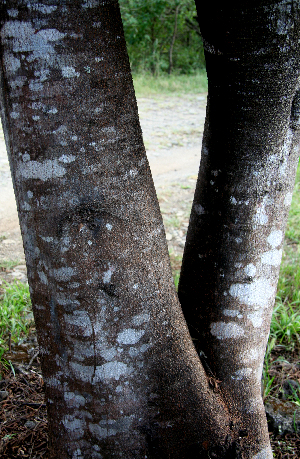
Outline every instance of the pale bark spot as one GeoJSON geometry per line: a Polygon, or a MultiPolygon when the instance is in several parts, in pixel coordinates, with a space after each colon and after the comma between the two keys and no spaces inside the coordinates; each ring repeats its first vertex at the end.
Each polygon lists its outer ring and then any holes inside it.
{"type": "Polygon", "coordinates": [[[258,306],[267,307],[269,302],[275,294],[275,288],[270,282],[267,278],[259,278],[250,283],[239,283],[231,285],[229,290],[229,294],[234,297],[239,299],[241,303],[251,306],[258,306]]]}
{"type": "Polygon", "coordinates": [[[53,237],[46,237],[40,236],[43,241],[48,242],[53,242],[53,237]]]}
{"type": "Polygon", "coordinates": [[[109,419],[107,420],[102,420],[97,424],[89,423],[89,429],[92,434],[98,438],[105,438],[116,435],[119,432],[128,432],[133,420],[133,416],[124,416],[123,418],[116,420],[109,419]]]}
{"type": "Polygon", "coordinates": [[[44,272],[40,271],[38,271],[38,274],[41,281],[43,283],[46,285],[48,284],[48,280],[44,272]]]}
{"type": "Polygon", "coordinates": [[[11,9],[7,10],[9,16],[15,18],[17,17],[19,12],[18,11],[17,9],[11,9]]]}
{"type": "Polygon", "coordinates": [[[261,262],[264,264],[274,266],[280,266],[281,262],[282,254],[282,249],[279,250],[275,249],[274,250],[268,251],[262,254],[261,258],[261,262]]]}
{"type": "Polygon", "coordinates": [[[86,422],[82,419],[76,418],[70,415],[66,415],[63,419],[62,422],[64,426],[69,432],[71,435],[73,439],[78,439],[82,437],[84,431],[86,426],[86,422]]]}
{"type": "Polygon", "coordinates": [[[230,203],[234,205],[238,204],[237,203],[237,200],[232,196],[230,198],[230,203]]]}
{"type": "Polygon", "coordinates": [[[139,326],[146,322],[149,322],[150,318],[150,314],[144,313],[146,314],[140,314],[133,317],[132,321],[135,326],[139,326]]]}
{"type": "Polygon", "coordinates": [[[201,215],[206,213],[203,207],[204,206],[199,205],[201,204],[196,204],[195,206],[194,204],[194,209],[197,215],[201,215]]]}
{"type": "Polygon", "coordinates": [[[37,37],[41,37],[44,41],[51,42],[57,41],[60,40],[65,37],[65,33],[62,33],[60,32],[56,29],[43,29],[41,30],[35,34],[37,37]]]}
{"type": "Polygon", "coordinates": [[[87,9],[88,8],[97,8],[95,7],[99,6],[99,0],[85,0],[84,5],[83,3],[82,7],[87,9]]]}
{"type": "Polygon", "coordinates": [[[292,199],[292,194],[293,196],[292,192],[288,192],[285,197],[284,201],[284,205],[289,207],[291,205],[292,199]]]}
{"type": "Polygon", "coordinates": [[[253,459],[273,459],[273,454],[270,446],[267,446],[254,456],[253,455],[253,459]]]}
{"type": "Polygon", "coordinates": [[[58,177],[62,177],[66,174],[66,170],[63,166],[59,165],[57,160],[46,160],[43,162],[33,161],[29,161],[25,163],[20,164],[17,169],[17,176],[21,176],[25,179],[39,179],[45,181],[58,177]]]}
{"type": "Polygon", "coordinates": [[[94,382],[112,379],[119,380],[120,377],[126,375],[130,374],[132,371],[132,369],[128,367],[125,363],[116,361],[112,362],[109,362],[102,365],[96,367],[95,376],[94,382]]]}
{"type": "Polygon", "coordinates": [[[256,273],[256,269],[255,264],[254,266],[251,262],[250,264],[246,265],[244,269],[244,271],[247,276],[254,277],[256,273]]]}
{"type": "Polygon", "coordinates": [[[107,223],[106,226],[106,227],[110,232],[113,226],[111,224],[107,223]]]}
{"type": "Polygon", "coordinates": [[[239,381],[246,377],[248,377],[250,376],[252,372],[252,368],[243,368],[238,370],[230,377],[234,380],[238,380],[239,381]]]}
{"type": "Polygon", "coordinates": [[[256,224],[263,225],[267,223],[268,221],[268,217],[265,210],[264,203],[262,206],[258,208],[254,217],[254,221],[256,224]]]}
{"type": "Polygon", "coordinates": [[[84,456],[83,455],[80,449],[78,447],[74,453],[73,452],[72,459],[83,459],[84,456]]]}
{"type": "Polygon", "coordinates": [[[75,68],[71,66],[64,66],[61,68],[62,74],[62,76],[65,78],[70,78],[79,77],[80,75],[80,73],[76,72],[75,68]]]}
{"type": "Polygon", "coordinates": [[[219,339],[238,338],[244,335],[244,329],[239,325],[233,322],[226,323],[224,322],[217,322],[210,325],[211,333],[214,337],[215,335],[217,339],[219,339]]]}
{"type": "Polygon", "coordinates": [[[257,360],[260,358],[261,358],[262,354],[261,350],[256,348],[252,348],[241,353],[240,355],[241,361],[245,362],[249,362],[257,360]]]}
{"type": "Polygon", "coordinates": [[[61,281],[68,281],[70,280],[72,276],[76,275],[76,269],[69,267],[61,267],[63,268],[53,269],[53,275],[56,280],[61,281]]]}
{"type": "Polygon", "coordinates": [[[85,405],[85,399],[82,395],[76,394],[72,392],[65,392],[64,394],[64,398],[67,404],[71,407],[78,408],[85,405]]]}
{"type": "Polygon", "coordinates": [[[50,14],[56,10],[57,8],[57,6],[50,6],[39,3],[34,4],[28,3],[27,2],[27,6],[30,10],[31,9],[41,12],[43,14],[50,14]]]}
{"type": "Polygon", "coordinates": [[[283,239],[283,232],[280,230],[275,230],[271,232],[267,239],[267,242],[272,246],[270,247],[275,248],[280,245],[283,239]]]}
{"type": "Polygon", "coordinates": [[[119,344],[127,344],[125,345],[132,344],[136,344],[144,334],[146,330],[137,330],[130,328],[123,331],[118,334],[117,340],[119,344]]]}
{"type": "Polygon", "coordinates": [[[64,163],[70,163],[75,161],[76,159],[77,158],[73,155],[63,155],[57,160],[64,163]]]}
{"type": "Polygon", "coordinates": [[[263,322],[262,311],[257,311],[249,314],[247,314],[247,318],[252,322],[253,327],[257,328],[261,327],[261,326],[263,322]]]}
{"type": "Polygon", "coordinates": [[[84,382],[90,382],[92,381],[92,377],[94,373],[94,367],[92,366],[82,365],[76,362],[70,362],[69,365],[71,369],[74,373],[76,377],[80,380],[84,382]]]}
{"type": "Polygon", "coordinates": [[[103,281],[105,284],[110,282],[112,274],[113,274],[113,270],[109,268],[108,270],[103,273],[103,281]]]}
{"type": "Polygon", "coordinates": [[[104,349],[100,351],[100,355],[107,361],[109,361],[113,360],[117,353],[116,349],[112,347],[108,349],[104,349]]]}
{"type": "Polygon", "coordinates": [[[21,63],[19,59],[14,56],[13,54],[9,53],[5,53],[3,59],[4,64],[6,72],[9,74],[7,75],[12,75],[17,72],[17,70],[21,67],[21,63]]]}
{"type": "Polygon", "coordinates": [[[93,330],[90,319],[86,311],[83,310],[81,311],[76,310],[72,315],[70,314],[66,314],[64,315],[64,319],[67,325],[71,327],[75,327],[75,332],[80,334],[80,336],[87,337],[91,337],[93,334],[93,330]]]}
{"type": "Polygon", "coordinates": [[[225,316],[241,318],[243,317],[242,313],[241,315],[239,310],[224,309],[222,312],[225,316]]]}

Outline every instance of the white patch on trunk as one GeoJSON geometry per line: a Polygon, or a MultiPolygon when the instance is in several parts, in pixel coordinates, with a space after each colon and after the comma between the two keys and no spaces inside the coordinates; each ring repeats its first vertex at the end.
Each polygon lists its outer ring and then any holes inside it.
{"type": "Polygon", "coordinates": [[[214,337],[215,335],[217,339],[219,339],[238,338],[244,335],[244,329],[239,325],[233,322],[226,323],[224,322],[217,322],[210,325],[211,333],[214,337]]]}
{"type": "Polygon", "coordinates": [[[267,242],[272,246],[270,247],[275,248],[277,247],[281,244],[283,237],[283,232],[280,230],[275,230],[271,232],[267,239],[267,242]]]}
{"type": "Polygon", "coordinates": [[[240,302],[249,306],[267,307],[270,300],[274,298],[276,288],[270,283],[269,279],[260,277],[249,284],[247,283],[239,283],[231,285],[229,290],[229,294],[234,297],[239,299],[240,302]]]}
{"type": "Polygon", "coordinates": [[[133,420],[133,416],[125,416],[117,420],[110,419],[106,420],[102,420],[97,424],[89,423],[89,429],[91,433],[95,436],[99,438],[104,438],[115,435],[119,432],[129,432],[129,430],[133,420]]]}
{"type": "Polygon", "coordinates": [[[55,279],[59,281],[68,281],[70,280],[72,276],[76,275],[76,271],[74,268],[68,267],[61,267],[63,268],[53,269],[53,274],[55,279]]]}
{"type": "Polygon", "coordinates": [[[112,274],[113,274],[113,269],[112,271],[109,267],[109,269],[103,273],[103,281],[105,284],[110,282],[112,274]]]}
{"type": "Polygon", "coordinates": [[[199,204],[195,204],[194,207],[194,209],[197,215],[202,215],[206,213],[204,207],[199,204]]]}
{"type": "MultiPolygon", "coordinates": [[[[3,58],[4,66],[6,71],[9,76],[14,75],[21,66],[21,63],[19,59],[15,57],[14,56],[13,54],[5,52],[3,58]]],[[[12,113],[11,116],[12,118],[12,113]]]]}
{"type": "Polygon", "coordinates": [[[255,215],[254,216],[254,223],[261,225],[263,225],[267,223],[268,221],[268,217],[266,213],[265,207],[265,203],[263,203],[257,210],[255,215]]]}
{"type": "Polygon", "coordinates": [[[94,371],[94,367],[92,366],[82,365],[76,362],[70,362],[69,365],[71,369],[74,373],[77,379],[84,382],[91,382],[94,371]]]}
{"type": "Polygon", "coordinates": [[[20,164],[17,169],[17,176],[21,176],[26,179],[39,179],[43,181],[47,181],[47,180],[55,178],[64,176],[66,173],[66,169],[57,162],[56,158],[55,160],[46,160],[43,162],[33,161],[29,161],[25,163],[20,164]]]}
{"type": "Polygon", "coordinates": [[[85,2],[82,6],[82,7],[87,9],[88,8],[95,8],[99,6],[99,0],[85,0],[85,2]]]}
{"type": "Polygon", "coordinates": [[[70,163],[75,161],[76,159],[77,158],[73,155],[63,155],[57,160],[64,163],[70,163]]]}
{"type": "MultiPolygon", "coordinates": [[[[16,18],[18,15],[19,11],[16,9],[11,9],[7,10],[7,12],[10,17],[16,18]]],[[[28,5],[27,6],[28,8],[28,5]]]]}
{"type": "Polygon", "coordinates": [[[112,361],[114,362],[109,362],[102,365],[96,367],[94,382],[103,381],[112,379],[119,380],[120,377],[123,376],[130,374],[132,371],[125,363],[116,361],[112,361]]]}
{"type": "Polygon", "coordinates": [[[291,205],[293,193],[292,192],[288,192],[285,197],[284,201],[284,205],[289,207],[291,205]]]}
{"type": "Polygon", "coordinates": [[[86,311],[83,310],[81,311],[76,310],[73,314],[66,314],[64,315],[64,319],[67,325],[75,327],[78,327],[78,329],[74,331],[80,333],[80,336],[87,337],[91,337],[93,334],[93,330],[90,319],[86,311]]]}
{"type": "Polygon", "coordinates": [[[40,271],[38,271],[38,274],[41,281],[43,283],[46,285],[48,284],[48,280],[44,272],[40,271]]]}
{"type": "Polygon", "coordinates": [[[43,29],[38,32],[34,34],[39,37],[41,37],[44,41],[49,42],[51,42],[58,41],[65,37],[65,33],[62,33],[60,32],[56,29],[43,29]]]}
{"type": "Polygon", "coordinates": [[[268,251],[262,254],[261,257],[261,262],[264,264],[274,266],[280,266],[281,262],[282,254],[282,249],[279,250],[275,249],[274,250],[268,251]]]}
{"type": "Polygon", "coordinates": [[[249,264],[244,267],[244,271],[247,276],[254,277],[256,273],[256,269],[255,265],[254,265],[251,263],[249,264]]]}
{"type": "Polygon", "coordinates": [[[100,354],[106,361],[110,361],[113,360],[117,353],[116,349],[112,347],[108,349],[106,349],[100,350],[100,354]]]}
{"type": "Polygon", "coordinates": [[[241,318],[243,317],[242,313],[241,315],[239,310],[224,309],[222,312],[225,316],[241,318]]]}
{"type": "Polygon", "coordinates": [[[238,370],[230,377],[234,380],[238,380],[239,381],[246,377],[248,377],[250,376],[252,372],[252,368],[243,368],[238,370]]]}
{"type": "MultiPolygon", "coordinates": [[[[139,326],[146,322],[149,322],[150,318],[150,314],[146,314],[141,314],[137,315],[132,318],[132,322],[135,326],[139,326]]],[[[132,287],[135,288],[135,286],[132,287]]]]}
{"type": "Polygon", "coordinates": [[[117,340],[119,344],[136,344],[144,334],[146,330],[137,330],[130,328],[123,331],[118,334],[117,340]]]}
{"type": "Polygon", "coordinates": [[[257,328],[261,327],[261,326],[263,322],[262,311],[258,311],[251,313],[247,314],[247,318],[252,322],[253,327],[257,328]]]}
{"type": "Polygon", "coordinates": [[[267,446],[254,456],[253,457],[252,459],[273,459],[273,454],[270,446],[267,446]]]}
{"type": "Polygon", "coordinates": [[[64,394],[64,398],[67,404],[71,407],[78,408],[85,405],[86,401],[84,397],[81,395],[76,395],[75,393],[71,392],[65,392],[64,394]]]}
{"type": "Polygon", "coordinates": [[[27,8],[35,10],[40,12],[43,14],[50,14],[56,10],[57,8],[57,6],[50,6],[39,3],[34,4],[28,3],[27,4],[27,8]]]}
{"type": "Polygon", "coordinates": [[[241,361],[245,362],[249,362],[257,360],[260,358],[262,354],[260,350],[256,348],[255,348],[242,352],[240,355],[241,361]]]}
{"type": "Polygon", "coordinates": [[[70,78],[79,77],[80,75],[80,73],[76,72],[76,69],[74,67],[70,66],[64,66],[61,68],[62,74],[62,76],[65,78],[70,78]]]}
{"type": "Polygon", "coordinates": [[[68,430],[71,435],[72,439],[78,439],[82,437],[84,433],[84,431],[86,427],[86,423],[83,419],[76,418],[71,415],[66,415],[62,420],[64,427],[68,430]]]}

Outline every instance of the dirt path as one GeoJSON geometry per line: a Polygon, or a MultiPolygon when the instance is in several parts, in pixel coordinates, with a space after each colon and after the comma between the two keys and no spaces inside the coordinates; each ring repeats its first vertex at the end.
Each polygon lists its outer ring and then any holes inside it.
{"type": "MultiPolygon", "coordinates": [[[[175,255],[181,255],[184,244],[189,212],[200,161],[201,145],[205,114],[206,99],[205,95],[186,95],[182,97],[158,96],[151,98],[138,98],[139,113],[147,154],[150,164],[165,223],[168,242],[173,249],[175,255]]],[[[24,256],[16,206],[3,134],[0,130],[0,263],[6,261],[18,261],[18,265],[9,275],[21,279],[24,275],[24,256]]]]}

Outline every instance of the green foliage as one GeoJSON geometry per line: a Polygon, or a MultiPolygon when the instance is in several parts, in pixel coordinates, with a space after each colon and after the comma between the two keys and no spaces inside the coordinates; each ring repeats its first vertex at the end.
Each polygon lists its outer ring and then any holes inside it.
{"type": "Polygon", "coordinates": [[[3,292],[0,299],[0,358],[8,348],[9,339],[12,342],[17,342],[22,336],[28,333],[30,323],[32,322],[32,317],[29,290],[28,284],[23,284],[19,282],[15,282],[11,284],[5,283],[2,287],[3,292]]]}
{"type": "Polygon", "coordinates": [[[205,68],[205,64],[202,40],[199,33],[195,4],[193,0],[120,0],[120,5],[125,35],[131,66],[133,72],[150,72],[154,75],[169,71],[169,56],[175,28],[175,17],[177,13],[177,27],[172,55],[173,55],[173,69],[179,73],[189,74],[201,69],[205,68]]]}

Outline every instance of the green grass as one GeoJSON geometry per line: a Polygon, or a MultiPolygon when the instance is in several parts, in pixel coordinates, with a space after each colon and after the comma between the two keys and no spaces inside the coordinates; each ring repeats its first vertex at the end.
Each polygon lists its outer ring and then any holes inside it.
{"type": "Polygon", "coordinates": [[[133,75],[133,81],[136,94],[137,97],[148,97],[162,94],[179,96],[185,94],[199,94],[207,92],[207,80],[206,71],[202,70],[192,75],[170,75],[164,74],[158,77],[145,73],[133,75]]]}
{"type": "Polygon", "coordinates": [[[28,284],[24,284],[20,282],[15,282],[10,284],[4,283],[1,288],[2,289],[2,293],[0,297],[0,359],[4,353],[9,350],[9,341],[17,343],[24,335],[28,334],[30,326],[32,322],[32,317],[29,290],[28,284]]]}

